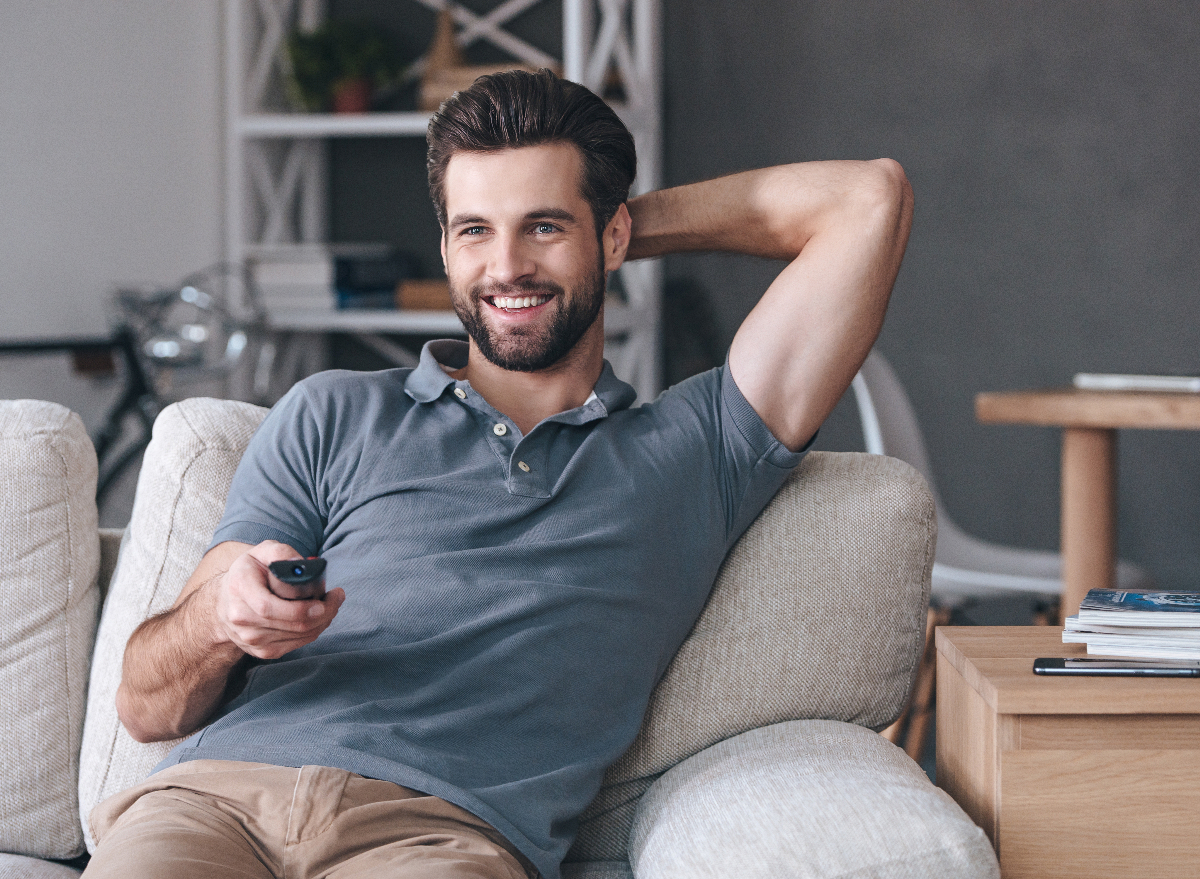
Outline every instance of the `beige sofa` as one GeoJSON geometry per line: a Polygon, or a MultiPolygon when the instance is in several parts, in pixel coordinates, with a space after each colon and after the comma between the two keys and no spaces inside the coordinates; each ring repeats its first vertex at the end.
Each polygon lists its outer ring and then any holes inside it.
{"type": "MultiPolygon", "coordinates": [[[[995,859],[983,832],[899,750],[874,733],[900,713],[922,645],[935,533],[933,502],[919,474],[898,460],[857,454],[812,453],[731,552],[707,608],[657,689],[638,740],[608,774],[602,791],[585,815],[563,874],[568,879],[642,879],[834,877],[999,877],[995,859]]],[[[94,804],[141,779],[171,746],[134,743],[117,722],[114,701],[124,643],[140,620],[171,605],[215,528],[234,467],[266,410],[240,403],[195,398],[167,408],[158,419],[143,467],[131,521],[125,532],[100,532],[94,500],[96,458],[78,417],[58,405],[33,401],[0,401],[0,586],[5,612],[0,618],[0,755],[0,878],[75,876],[82,854],[93,845],[85,818],[94,804]]]]}

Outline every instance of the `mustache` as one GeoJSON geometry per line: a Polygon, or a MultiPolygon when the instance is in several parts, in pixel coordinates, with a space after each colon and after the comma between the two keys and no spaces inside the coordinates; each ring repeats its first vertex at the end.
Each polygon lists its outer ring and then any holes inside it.
{"type": "Polygon", "coordinates": [[[545,281],[526,280],[510,284],[494,283],[473,286],[470,290],[471,297],[476,300],[501,296],[521,296],[542,295],[561,296],[565,290],[562,286],[551,281],[545,281]]]}

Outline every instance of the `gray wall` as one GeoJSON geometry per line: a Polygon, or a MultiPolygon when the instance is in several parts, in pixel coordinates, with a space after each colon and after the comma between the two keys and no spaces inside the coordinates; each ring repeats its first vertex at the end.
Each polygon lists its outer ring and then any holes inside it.
{"type": "Polygon", "coordinates": [[[0,16],[0,338],[103,334],[107,327],[107,298],[116,284],[166,284],[221,258],[221,148],[219,6],[216,0],[171,4],[142,0],[41,0],[4,3],[0,16]]]}
{"type": "MultiPolygon", "coordinates": [[[[907,386],[921,420],[943,497],[958,523],[980,537],[1029,547],[1057,547],[1059,433],[1051,429],[978,425],[972,413],[978,391],[1062,385],[1077,371],[1200,371],[1195,280],[1200,274],[1200,187],[1196,186],[1200,136],[1200,7],[1187,3],[1068,2],[1056,3],[927,0],[906,4],[850,0],[834,3],[665,0],[666,179],[672,185],[758,166],[799,160],[890,156],[903,162],[916,191],[915,229],[880,344],[907,386]]],[[[1200,562],[1200,433],[1124,432],[1120,440],[1120,553],[1150,569],[1164,586],[1200,587],[1192,573],[1200,562]]],[[[735,329],[778,270],[774,264],[722,256],[686,256],[667,261],[666,373],[675,380],[722,359],[735,329]]],[[[350,142],[335,147],[333,224],[335,237],[405,239],[437,268],[427,206],[403,207],[421,190],[420,168],[409,144],[350,142]]],[[[822,431],[819,448],[862,448],[853,408],[844,403],[822,431]]],[[[340,0],[341,11],[380,13],[379,0],[340,0]]],[[[557,22],[538,21],[535,36],[552,40],[557,22]]],[[[415,26],[428,29],[427,15],[416,15],[415,26]]]]}
{"type": "MultiPolygon", "coordinates": [[[[917,193],[914,231],[879,347],[894,364],[918,411],[943,497],[958,524],[980,537],[1037,548],[1058,545],[1059,434],[1053,429],[978,425],[972,403],[978,391],[1062,385],[1077,371],[1200,371],[1197,279],[1200,275],[1200,112],[1200,7],[1190,3],[1036,2],[743,2],[666,0],[667,179],[675,184],[756,166],[808,159],[892,157],[903,163],[917,193]]],[[[1132,431],[1120,434],[1120,554],[1149,568],[1164,586],[1200,588],[1200,433],[1132,431]]],[[[687,338],[679,317],[708,311],[722,350],[778,266],[715,256],[673,258],[668,264],[675,337],[687,338]]],[[[862,448],[852,412],[843,405],[822,434],[821,448],[862,448]]]]}

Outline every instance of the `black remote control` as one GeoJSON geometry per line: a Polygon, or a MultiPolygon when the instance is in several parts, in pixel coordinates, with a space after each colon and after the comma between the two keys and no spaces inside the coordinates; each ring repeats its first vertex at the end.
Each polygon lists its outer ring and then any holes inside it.
{"type": "Polygon", "coordinates": [[[304,600],[324,597],[324,583],[323,576],[326,566],[326,561],[318,557],[304,559],[283,560],[270,563],[269,569],[273,577],[281,583],[281,588],[271,588],[278,596],[289,600],[304,600]]]}

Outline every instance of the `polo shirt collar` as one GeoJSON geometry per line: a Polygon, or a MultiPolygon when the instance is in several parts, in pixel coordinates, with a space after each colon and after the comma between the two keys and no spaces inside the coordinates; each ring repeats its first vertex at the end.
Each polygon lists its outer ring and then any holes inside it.
{"type": "MultiPolygon", "coordinates": [[[[427,342],[422,349],[418,365],[409,375],[405,382],[405,392],[419,403],[429,403],[438,399],[447,389],[456,384],[455,380],[444,371],[443,365],[452,369],[459,369],[466,365],[469,347],[466,341],[445,339],[427,342]]],[[[598,401],[603,407],[605,415],[628,408],[636,398],[635,389],[615,376],[610,364],[605,359],[601,374],[594,387],[596,401],[590,401],[572,412],[589,409],[598,401]]],[[[563,413],[553,419],[573,421],[562,417],[568,414],[563,413]]]]}

